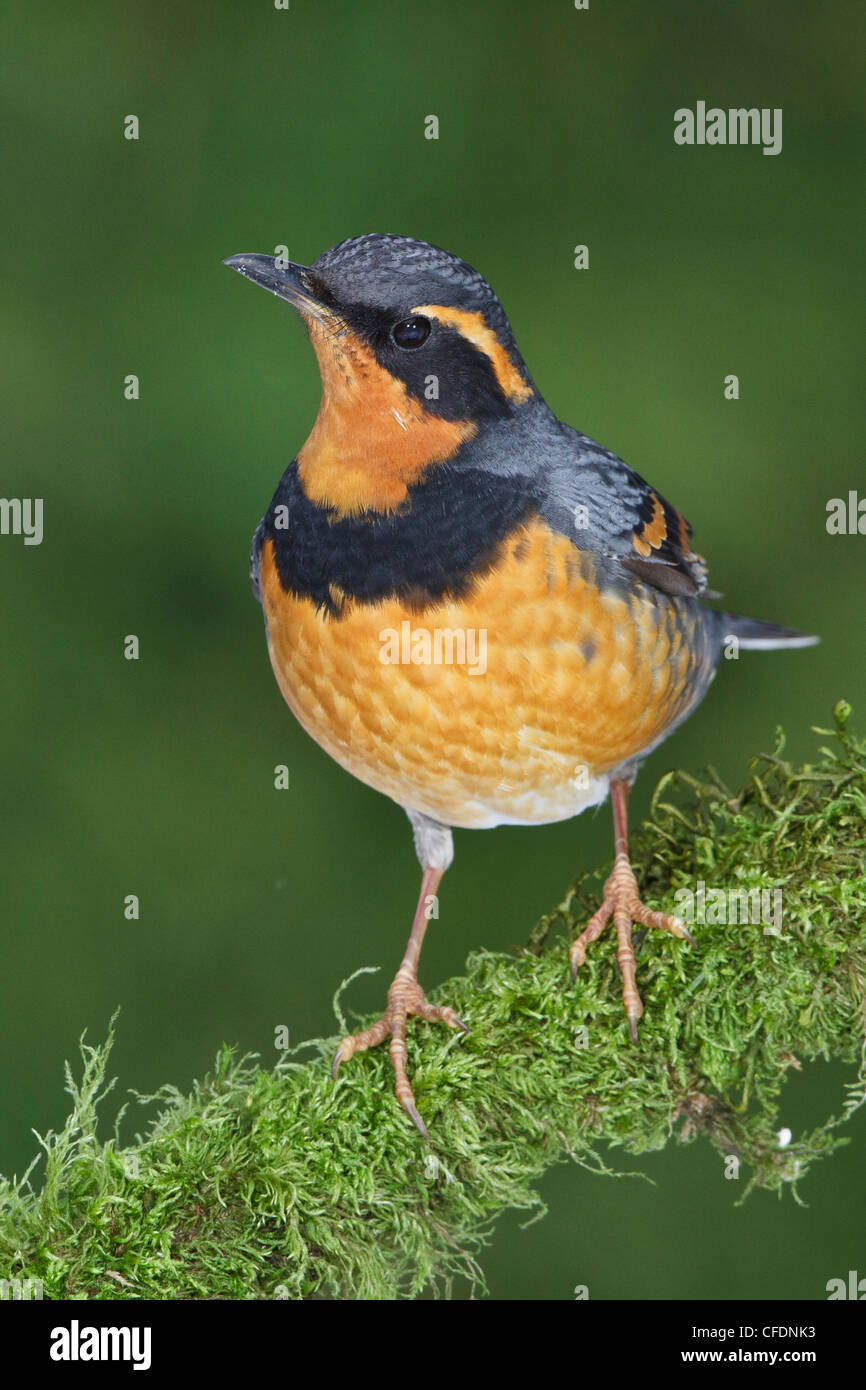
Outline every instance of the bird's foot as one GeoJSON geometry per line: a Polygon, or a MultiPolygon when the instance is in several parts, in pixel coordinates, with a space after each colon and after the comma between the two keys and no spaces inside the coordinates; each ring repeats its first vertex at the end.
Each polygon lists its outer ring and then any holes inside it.
{"type": "Polygon", "coordinates": [[[632,940],[633,923],[664,930],[695,945],[695,940],[679,917],[648,909],[640,899],[634,874],[626,854],[618,854],[614,868],[604,885],[602,905],[593,915],[582,934],[571,945],[569,952],[572,982],[586,957],[586,947],[598,938],[612,916],[617,936],[617,957],[623,980],[623,1001],[632,1041],[637,1043],[637,1022],[644,1010],[635,981],[635,958],[632,940]]]}
{"type": "Polygon", "coordinates": [[[390,1035],[389,1051],[395,1075],[395,1091],[397,1098],[423,1137],[428,1138],[427,1130],[418,1112],[407,1074],[406,1022],[410,1016],[419,1016],[430,1022],[441,1022],[468,1033],[469,1029],[451,1007],[430,1005],[416,978],[401,968],[388,991],[388,1002],[383,1016],[368,1029],[343,1039],[339,1045],[330,1070],[335,1079],[341,1063],[348,1060],[356,1053],[374,1047],[390,1035]]]}

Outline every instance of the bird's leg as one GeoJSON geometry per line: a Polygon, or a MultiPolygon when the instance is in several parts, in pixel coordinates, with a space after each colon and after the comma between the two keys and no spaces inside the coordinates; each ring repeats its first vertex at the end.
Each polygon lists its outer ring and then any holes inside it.
{"type": "Polygon", "coordinates": [[[694,939],[682,921],[676,916],[651,910],[641,902],[628,854],[627,831],[627,807],[630,782],[615,779],[609,784],[614,823],[615,849],[614,867],[604,886],[602,904],[593,915],[583,932],[570,946],[571,977],[575,980],[578,967],[585,962],[587,946],[596,940],[612,916],[617,937],[617,957],[623,981],[623,1001],[632,1041],[637,1042],[637,1022],[644,1010],[635,980],[635,958],[632,940],[633,923],[664,930],[695,945],[694,939]]]}
{"type": "Polygon", "coordinates": [[[333,1059],[332,1076],[336,1077],[340,1064],[359,1052],[377,1045],[390,1035],[390,1056],[395,1075],[395,1090],[397,1098],[423,1137],[429,1136],[417,1108],[407,1072],[406,1022],[410,1016],[419,1016],[430,1022],[444,1022],[450,1027],[470,1031],[451,1007],[430,1005],[417,979],[419,958],[427,925],[429,899],[434,896],[452,855],[450,830],[414,812],[409,812],[415,832],[415,842],[423,870],[420,895],[404,957],[388,992],[386,1008],[381,1018],[369,1028],[342,1040],[333,1059]]]}

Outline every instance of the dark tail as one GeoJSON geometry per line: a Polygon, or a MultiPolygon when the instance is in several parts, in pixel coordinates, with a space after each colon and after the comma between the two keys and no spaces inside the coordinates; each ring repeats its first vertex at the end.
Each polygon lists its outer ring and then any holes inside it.
{"type": "Polygon", "coordinates": [[[812,646],[821,640],[818,636],[804,634],[794,629],[758,620],[726,613],[716,613],[719,639],[723,644],[728,637],[735,637],[742,649],[755,649],[766,650],[812,646]]]}

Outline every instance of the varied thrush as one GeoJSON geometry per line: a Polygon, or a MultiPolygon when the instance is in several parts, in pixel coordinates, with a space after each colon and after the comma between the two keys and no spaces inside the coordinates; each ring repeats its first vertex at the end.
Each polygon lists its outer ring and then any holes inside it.
{"type": "Polygon", "coordinates": [[[333,1067],[390,1036],[396,1095],[423,1136],[426,1132],[407,1075],[406,1026],[411,1014],[466,1030],[453,1008],[429,1004],[418,981],[419,954],[439,883],[453,856],[452,828],[544,823],[569,818],[612,797],[616,859],[599,908],[569,951],[573,979],[589,945],[613,918],[628,1026],[634,1041],[642,1006],[635,981],[634,922],[694,942],[681,919],[644,906],[627,853],[627,797],[642,760],[692,712],[708,690],[725,640],[746,649],[803,646],[817,640],[789,629],[705,608],[706,570],[683,515],[617,456],[555,417],[530,377],[498,297],[473,267],[442,249],[403,236],[374,234],[343,241],[308,267],[263,255],[235,255],[224,263],[295,307],[306,323],[322,376],[322,400],[311,434],[287,468],[252,542],[251,583],[263,608],[271,663],[284,698],[303,727],[341,766],[406,809],[423,878],[408,944],[379,1022],[340,1043],[333,1067]]]}

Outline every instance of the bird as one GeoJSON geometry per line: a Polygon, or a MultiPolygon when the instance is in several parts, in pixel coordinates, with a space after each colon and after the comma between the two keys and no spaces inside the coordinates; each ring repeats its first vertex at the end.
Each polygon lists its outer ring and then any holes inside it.
{"type": "Polygon", "coordinates": [[[573,981],[589,947],[613,920],[628,1033],[635,1043],[643,1007],[636,981],[633,925],[658,929],[695,945],[680,918],[644,905],[628,852],[627,798],[643,760],[700,704],[716,672],[723,647],[767,649],[807,646],[819,639],[793,629],[708,608],[707,564],[692,548],[692,528],[679,511],[618,456],[556,417],[530,376],[504,309],[489,283],[463,259],[427,242],[387,232],[342,240],[308,266],[266,254],[234,254],[223,263],[295,308],[306,327],[321,373],[322,397],[311,432],[286,469],[252,541],[249,576],[263,611],[270,662],[282,695],[301,726],[343,769],[405,808],[421,870],[420,893],[405,951],[378,1022],[340,1041],[331,1071],[388,1038],[396,1098],[423,1137],[429,1136],[408,1076],[407,1023],[412,1016],[469,1032],[453,1007],[428,1003],[417,969],[428,921],[437,916],[439,885],[453,858],[453,829],[545,824],[570,818],[611,798],[615,859],[597,910],[568,951],[573,981]]]}

